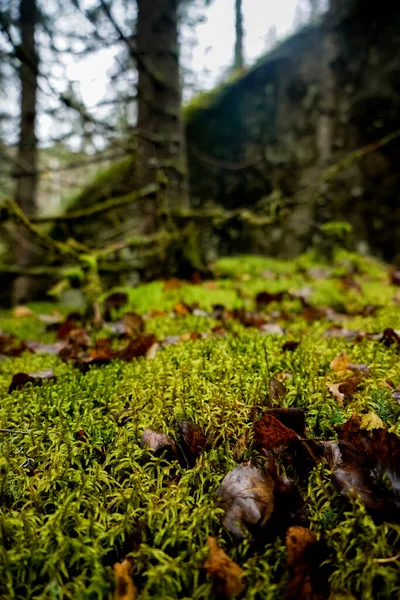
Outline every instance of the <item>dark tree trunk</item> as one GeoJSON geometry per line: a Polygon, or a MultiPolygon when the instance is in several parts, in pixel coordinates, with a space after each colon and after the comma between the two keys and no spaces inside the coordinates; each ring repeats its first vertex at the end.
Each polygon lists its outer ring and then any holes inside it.
{"type": "Polygon", "coordinates": [[[178,10],[179,0],[137,0],[138,9],[136,43],[138,75],[138,126],[139,134],[137,148],[136,182],[139,187],[156,181],[160,183],[163,189],[162,194],[154,201],[146,201],[142,208],[142,228],[146,233],[157,229],[157,212],[162,202],[168,210],[188,206],[188,181],[185,144],[181,108],[181,90],[179,60],[178,29],[178,10]]]}
{"type": "Polygon", "coordinates": [[[235,69],[242,69],[244,66],[244,32],[243,21],[242,4],[242,0],[235,0],[235,31],[236,35],[235,42],[235,52],[234,65],[235,69]]]}
{"type": "MultiPolygon", "coordinates": [[[[37,19],[37,11],[36,0],[20,0],[20,8],[19,23],[21,39],[20,58],[21,62],[20,69],[21,97],[20,133],[15,172],[14,175],[16,180],[15,195],[16,202],[28,216],[34,215],[36,208],[37,173],[37,143],[35,131],[37,89],[37,82],[39,62],[35,44],[35,27],[37,19]]],[[[28,267],[32,261],[32,241],[25,230],[18,230],[16,232],[16,239],[14,243],[14,255],[16,264],[28,267]]],[[[17,278],[14,283],[13,296],[16,303],[28,300],[32,291],[33,280],[26,276],[17,278]]]]}

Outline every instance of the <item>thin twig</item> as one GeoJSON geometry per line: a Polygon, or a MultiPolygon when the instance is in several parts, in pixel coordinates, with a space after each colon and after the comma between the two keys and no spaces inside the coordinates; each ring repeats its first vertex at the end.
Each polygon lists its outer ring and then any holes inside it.
{"type": "Polygon", "coordinates": [[[4,428],[0,428],[0,433],[19,434],[24,435],[28,435],[32,432],[28,431],[14,429],[4,428]]]}
{"type": "Polygon", "coordinates": [[[397,555],[387,558],[382,558],[374,559],[375,562],[379,564],[385,564],[389,563],[394,562],[400,558],[400,554],[397,554],[397,555]]]}

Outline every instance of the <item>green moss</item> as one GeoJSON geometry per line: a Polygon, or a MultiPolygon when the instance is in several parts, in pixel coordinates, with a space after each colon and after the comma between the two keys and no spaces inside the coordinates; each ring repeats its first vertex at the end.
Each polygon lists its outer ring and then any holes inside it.
{"type": "Polygon", "coordinates": [[[135,165],[135,159],[132,155],[116,162],[109,167],[100,171],[86,187],[78,193],[65,201],[67,210],[75,210],[93,205],[97,203],[115,196],[124,194],[131,190],[127,186],[127,182],[131,180],[135,165]]]}
{"type": "MultiPolygon", "coordinates": [[[[282,539],[257,552],[249,551],[249,540],[237,544],[222,530],[214,493],[223,477],[234,466],[238,440],[251,428],[255,410],[266,407],[268,373],[264,356],[267,351],[270,374],[288,373],[283,406],[303,407],[310,436],[334,436],[334,427],[355,413],[376,412],[392,430],[400,434],[400,409],[385,382],[400,384],[400,365],[397,351],[367,339],[356,345],[340,338],[323,337],[328,321],[308,323],[301,316],[298,300],[287,300],[284,306],[300,314],[290,322],[281,321],[285,336],[265,335],[237,324],[226,338],[209,337],[165,347],[153,360],[139,359],[129,364],[116,361],[104,367],[93,368],[85,375],[57,357],[24,353],[20,358],[6,358],[0,362],[0,427],[30,430],[30,436],[3,435],[0,440],[0,597],[13,599],[48,598],[112,598],[113,586],[112,564],[128,554],[133,560],[133,575],[141,599],[215,598],[203,566],[207,555],[207,535],[215,535],[228,554],[245,570],[248,583],[246,599],[282,599],[287,579],[286,556],[282,539]],[[140,446],[141,433],[148,427],[176,435],[176,419],[192,420],[203,427],[211,444],[192,469],[184,470],[175,462],[156,457],[140,446]],[[341,380],[330,370],[330,361],[344,350],[355,363],[366,363],[372,372],[344,409],[327,392],[326,382],[341,380]],[[35,371],[53,367],[58,381],[7,394],[13,372],[35,371]],[[129,405],[133,416],[124,426],[117,426],[111,415],[129,405]],[[298,339],[302,344],[292,353],[282,352],[282,342],[288,339],[298,339]],[[82,428],[88,433],[88,441],[77,441],[75,433],[82,428]],[[33,460],[34,474],[28,472],[23,465],[27,458],[33,460]]],[[[217,266],[225,278],[210,284],[186,285],[165,292],[161,281],[130,289],[128,307],[144,314],[156,309],[167,313],[146,320],[146,329],[161,337],[196,331],[208,333],[216,321],[200,316],[174,317],[170,312],[177,301],[196,302],[207,311],[216,303],[252,308],[257,290],[299,289],[306,284],[314,289],[313,301],[334,305],[356,301],[352,291],[338,290],[337,264],[331,266],[332,279],[310,280],[300,267],[309,257],[289,264],[258,258],[220,260],[217,266]]],[[[357,501],[347,503],[331,487],[328,474],[322,466],[315,470],[305,495],[314,531],[323,532],[327,542],[332,586],[338,597],[387,598],[397,594],[400,583],[397,563],[381,564],[375,560],[392,556],[400,551],[398,527],[387,524],[376,525],[357,501]]],[[[384,283],[386,267],[375,263],[358,277],[364,291],[362,303],[374,303],[381,285],[381,307],[372,317],[357,316],[346,321],[344,326],[371,332],[400,327],[399,309],[391,302],[396,289],[384,283]]],[[[54,333],[43,334],[43,324],[35,317],[16,320],[5,312],[0,314],[0,328],[23,338],[53,340],[54,333]]],[[[240,460],[256,457],[250,442],[240,460]]],[[[51,312],[53,305],[32,305],[37,312],[51,312]]]]}

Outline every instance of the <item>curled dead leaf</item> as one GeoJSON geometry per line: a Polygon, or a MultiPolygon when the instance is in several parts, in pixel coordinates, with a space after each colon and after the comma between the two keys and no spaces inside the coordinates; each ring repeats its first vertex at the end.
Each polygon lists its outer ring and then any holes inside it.
{"type": "Polygon", "coordinates": [[[300,342],[292,340],[287,340],[282,346],[282,350],[283,352],[287,351],[291,352],[295,351],[300,344],[300,342]]]}
{"type": "Polygon", "coordinates": [[[343,406],[345,398],[351,398],[358,390],[358,386],[361,381],[361,377],[353,376],[343,381],[335,384],[327,384],[329,390],[333,397],[339,402],[340,406],[343,406]]]}
{"type": "Polygon", "coordinates": [[[306,433],[305,413],[303,409],[290,407],[292,408],[272,408],[267,410],[266,413],[273,416],[279,420],[284,426],[293,430],[301,437],[305,437],[306,433]]]}
{"type": "Polygon", "coordinates": [[[157,432],[153,430],[149,429],[144,429],[141,442],[143,447],[147,447],[154,451],[157,456],[161,454],[166,451],[168,456],[171,460],[176,457],[177,449],[175,444],[172,439],[167,436],[166,434],[157,432]]]}
{"type": "Polygon", "coordinates": [[[286,537],[287,559],[290,575],[285,594],[285,600],[315,600],[327,597],[327,590],[321,589],[320,575],[321,554],[320,545],[314,532],[307,528],[298,526],[288,528],[286,537]]]}
{"type": "Polygon", "coordinates": [[[218,544],[215,538],[208,536],[208,543],[209,549],[207,561],[205,563],[205,567],[209,576],[212,578],[215,590],[219,597],[228,599],[242,592],[245,588],[245,583],[243,579],[244,570],[237,565],[225,552],[218,544]]]}
{"type": "Polygon", "coordinates": [[[146,355],[150,348],[158,341],[156,335],[149,333],[147,334],[141,334],[136,338],[132,340],[125,346],[121,350],[116,353],[116,357],[126,362],[131,362],[133,359],[141,357],[146,355]]]}
{"type": "Polygon", "coordinates": [[[222,522],[223,526],[234,535],[240,538],[244,537],[246,530],[254,526],[263,526],[268,520],[272,513],[274,506],[274,482],[269,474],[265,474],[259,469],[242,463],[236,467],[225,476],[217,491],[217,495],[225,512],[222,522]]]}
{"type": "Polygon", "coordinates": [[[20,372],[14,375],[11,383],[7,392],[11,393],[15,390],[23,388],[27,383],[31,383],[33,385],[40,385],[46,381],[56,381],[56,375],[52,369],[46,369],[41,371],[28,373],[20,372]]]}
{"type": "Polygon", "coordinates": [[[183,440],[193,458],[195,458],[201,454],[204,450],[207,442],[207,438],[202,429],[199,425],[193,422],[187,421],[182,421],[178,423],[179,430],[183,438],[183,440]]]}
{"type": "Polygon", "coordinates": [[[132,565],[132,561],[126,558],[121,562],[115,563],[113,568],[114,570],[115,585],[114,594],[114,600],[134,600],[138,594],[131,575],[132,565]]]}
{"type": "Polygon", "coordinates": [[[298,441],[299,437],[295,431],[282,424],[274,415],[267,413],[258,421],[253,425],[254,440],[256,448],[265,452],[272,451],[279,452],[287,449],[289,446],[298,441]]]}

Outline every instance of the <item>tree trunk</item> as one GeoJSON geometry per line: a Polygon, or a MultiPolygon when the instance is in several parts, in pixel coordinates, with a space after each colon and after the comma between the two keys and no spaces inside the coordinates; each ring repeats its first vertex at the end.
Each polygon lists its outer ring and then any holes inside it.
{"type": "MultiPolygon", "coordinates": [[[[39,62],[35,44],[35,28],[37,17],[37,11],[36,0],[20,0],[19,28],[21,37],[20,60],[21,105],[20,120],[20,135],[14,176],[16,181],[15,192],[15,198],[17,203],[28,216],[34,215],[36,208],[37,172],[37,143],[35,131],[37,89],[37,81],[39,62]]],[[[16,239],[14,243],[14,255],[16,264],[20,266],[29,266],[32,262],[32,248],[33,242],[29,237],[26,231],[18,228],[16,232],[16,239]]],[[[31,278],[23,276],[16,279],[13,290],[13,298],[16,303],[24,302],[30,298],[33,282],[31,278]]]]}
{"type": "Polygon", "coordinates": [[[235,0],[235,32],[236,36],[235,41],[235,54],[234,65],[235,69],[243,69],[244,65],[244,32],[243,21],[242,4],[242,0],[235,0]]]}
{"type": "Polygon", "coordinates": [[[146,233],[154,231],[158,224],[157,213],[162,202],[167,210],[188,206],[189,200],[186,152],[181,107],[181,88],[179,62],[178,27],[178,10],[179,0],[137,0],[138,7],[136,41],[138,77],[138,126],[139,134],[137,148],[136,184],[141,187],[156,181],[162,186],[162,193],[157,199],[145,201],[141,208],[141,230],[146,233]]]}

